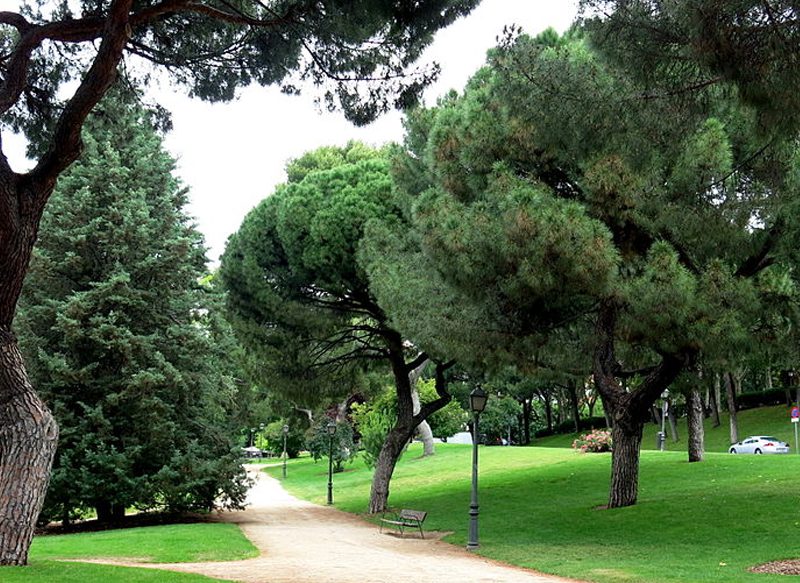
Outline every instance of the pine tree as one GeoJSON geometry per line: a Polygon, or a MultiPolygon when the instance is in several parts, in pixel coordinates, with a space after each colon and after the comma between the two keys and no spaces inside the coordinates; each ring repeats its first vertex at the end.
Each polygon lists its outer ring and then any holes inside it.
{"type": "Polygon", "coordinates": [[[214,289],[199,282],[206,270],[202,237],[183,210],[188,194],[173,174],[175,163],[165,151],[147,113],[117,92],[104,102],[84,130],[85,151],[80,161],[63,176],[43,218],[42,232],[22,297],[20,320],[21,343],[34,380],[60,423],[61,437],[42,519],[57,516],[65,520],[86,508],[94,508],[100,521],[120,519],[128,507],[182,510],[213,507],[221,494],[234,507],[242,501],[244,489],[228,426],[236,386],[217,344],[224,345],[227,330],[213,311],[214,289]]]}

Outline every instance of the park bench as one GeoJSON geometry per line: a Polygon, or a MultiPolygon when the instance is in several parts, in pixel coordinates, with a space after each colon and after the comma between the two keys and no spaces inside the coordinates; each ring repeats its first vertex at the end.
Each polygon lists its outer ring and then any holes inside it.
{"type": "Polygon", "coordinates": [[[422,539],[424,539],[424,534],[422,528],[422,524],[427,516],[427,512],[408,509],[403,509],[392,518],[386,518],[385,513],[381,519],[379,532],[381,532],[384,524],[392,525],[398,527],[401,535],[403,537],[405,528],[418,528],[422,539]]]}

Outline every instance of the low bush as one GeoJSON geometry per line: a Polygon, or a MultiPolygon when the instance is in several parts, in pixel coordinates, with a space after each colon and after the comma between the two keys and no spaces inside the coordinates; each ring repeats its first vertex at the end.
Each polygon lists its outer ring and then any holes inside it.
{"type": "Polygon", "coordinates": [[[612,442],[611,433],[606,430],[596,430],[581,436],[573,441],[572,447],[584,453],[599,453],[611,451],[612,447],[612,442]]]}

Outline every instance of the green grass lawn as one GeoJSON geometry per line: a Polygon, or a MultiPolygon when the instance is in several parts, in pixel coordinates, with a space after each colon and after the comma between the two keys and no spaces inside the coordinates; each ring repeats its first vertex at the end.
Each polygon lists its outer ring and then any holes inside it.
{"type": "MultiPolygon", "coordinates": [[[[750,435],[772,435],[790,444],[793,453],[795,453],[794,430],[790,421],[789,408],[782,405],[739,411],[737,415],[739,430],[739,438],[742,439],[750,435]]],[[[730,445],[729,415],[724,414],[720,416],[720,427],[712,427],[711,419],[705,420],[705,449],[709,452],[727,452],[730,445]]],[[[534,439],[534,446],[567,448],[571,446],[572,442],[579,434],[563,434],[534,439]]],[[[685,451],[687,443],[687,429],[686,418],[678,421],[679,440],[673,443],[667,431],[667,450],[685,451]]],[[[656,449],[656,433],[661,427],[649,422],[645,427],[642,445],[643,449],[656,449]]]]}
{"type": "Polygon", "coordinates": [[[217,580],[200,576],[166,571],[63,562],[58,559],[112,558],[161,563],[205,561],[236,560],[257,556],[258,552],[235,524],[199,523],[122,529],[88,533],[35,537],[31,550],[29,567],[3,568],[0,574],[0,581],[12,583],[22,582],[27,583],[84,583],[96,581],[131,582],[196,582],[217,580]]]}
{"type": "MultiPolygon", "coordinates": [[[[606,503],[611,454],[580,454],[568,449],[529,447],[481,447],[480,469],[480,553],[495,559],[556,574],[599,582],[723,582],[754,581],[787,583],[785,577],[747,573],[748,566],[775,559],[800,557],[800,512],[796,482],[800,476],[800,456],[738,456],[710,453],[704,463],[687,464],[686,453],[646,451],[642,453],[639,503],[633,507],[609,511],[597,508],[606,503]]],[[[390,503],[393,508],[411,508],[429,511],[426,529],[454,532],[444,540],[460,545],[466,545],[471,463],[470,446],[438,445],[436,457],[420,459],[420,446],[415,444],[399,463],[392,481],[390,503]]],[[[335,506],[358,514],[366,509],[372,472],[358,462],[334,478],[335,506]]],[[[284,486],[296,495],[324,505],[326,496],[327,464],[305,460],[293,466],[284,486]]],[[[269,474],[280,478],[280,468],[267,468],[269,474]]]]}

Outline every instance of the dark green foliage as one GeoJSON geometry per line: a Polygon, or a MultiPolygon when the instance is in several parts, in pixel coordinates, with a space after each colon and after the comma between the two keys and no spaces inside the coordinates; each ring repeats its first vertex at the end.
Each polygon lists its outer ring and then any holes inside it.
{"type": "Polygon", "coordinates": [[[519,436],[519,419],[522,409],[521,405],[513,398],[505,396],[490,395],[484,411],[480,416],[478,427],[479,427],[480,441],[483,443],[497,445],[508,439],[509,431],[512,435],[512,439],[519,436]]]}
{"type": "MultiPolygon", "coordinates": [[[[546,428],[535,431],[535,438],[544,437],[561,434],[573,433],[575,429],[574,423],[571,419],[555,426],[552,430],[546,428]]],[[[606,421],[604,417],[593,417],[589,418],[580,418],[579,426],[581,431],[597,429],[606,427],[606,421]]]]}
{"type": "Polygon", "coordinates": [[[73,512],[93,507],[113,511],[117,517],[126,507],[165,508],[171,511],[212,508],[217,504],[239,506],[244,496],[244,475],[232,451],[231,424],[237,390],[228,354],[235,348],[227,325],[220,317],[221,298],[211,283],[199,284],[206,266],[201,237],[185,214],[186,192],[173,176],[174,162],[165,152],[147,114],[134,106],[120,93],[109,97],[87,125],[84,157],[62,179],[42,222],[42,233],[26,283],[18,325],[31,376],[59,421],[61,436],[44,517],[68,518],[73,512]]]}
{"type": "Polygon", "coordinates": [[[782,131],[792,131],[798,128],[798,96],[800,92],[800,63],[796,57],[800,52],[800,29],[797,25],[797,6],[795,2],[783,0],[682,0],[666,2],[652,2],[644,0],[583,0],[581,4],[585,12],[585,24],[591,40],[612,61],[641,80],[647,91],[655,95],[675,97],[701,91],[710,85],[733,85],[743,101],[757,110],[765,126],[782,131]]]}
{"type": "Polygon", "coordinates": [[[241,341],[259,360],[258,372],[264,385],[297,403],[315,403],[345,397],[359,387],[361,371],[368,361],[385,358],[381,333],[383,313],[372,297],[365,274],[355,257],[366,222],[374,217],[397,216],[399,211],[392,201],[388,165],[383,153],[353,142],[344,148],[322,148],[288,164],[289,181],[248,214],[238,232],[231,237],[222,260],[221,274],[227,287],[231,321],[241,341]]]}
{"type": "MultiPolygon", "coordinates": [[[[438,30],[471,11],[480,0],[428,0],[418,3],[371,0],[310,2],[306,0],[283,0],[266,3],[247,0],[214,4],[201,11],[190,1],[171,2],[166,10],[161,2],[149,0],[132,3],[127,50],[138,60],[165,67],[171,76],[193,95],[211,101],[233,100],[237,90],[250,84],[279,85],[285,93],[296,93],[306,84],[321,86],[319,99],[326,108],[341,108],[350,120],[363,125],[392,107],[402,108],[414,105],[423,89],[438,75],[438,65],[415,69],[413,65],[438,30]]],[[[35,24],[48,24],[53,39],[70,38],[70,42],[45,43],[34,52],[28,83],[30,87],[3,121],[16,129],[24,129],[36,146],[44,143],[62,106],[58,88],[79,76],[92,63],[93,51],[82,51],[81,42],[93,41],[101,35],[112,4],[110,0],[61,3],[54,7],[32,0],[24,14],[35,24]],[[77,39],[67,33],[75,27],[82,32],[77,39]]],[[[15,48],[17,34],[0,35],[0,46],[6,54],[15,48]]],[[[149,82],[148,68],[126,68],[126,75],[139,75],[138,82],[149,82]]],[[[7,77],[8,64],[2,65],[3,77],[7,77]]]]}
{"type": "Polygon", "coordinates": [[[332,455],[334,472],[343,472],[344,464],[353,460],[358,450],[353,438],[353,428],[348,422],[335,423],[336,429],[335,435],[331,436],[328,430],[328,426],[331,420],[324,416],[309,430],[306,441],[306,447],[316,462],[322,459],[328,459],[332,455]]]}
{"type": "MultiPolygon", "coordinates": [[[[776,388],[770,390],[754,392],[744,392],[736,396],[737,410],[751,409],[773,405],[785,405],[787,400],[786,397],[786,389],[782,388],[776,388]]],[[[793,386],[790,390],[795,389],[793,386]]]]}

